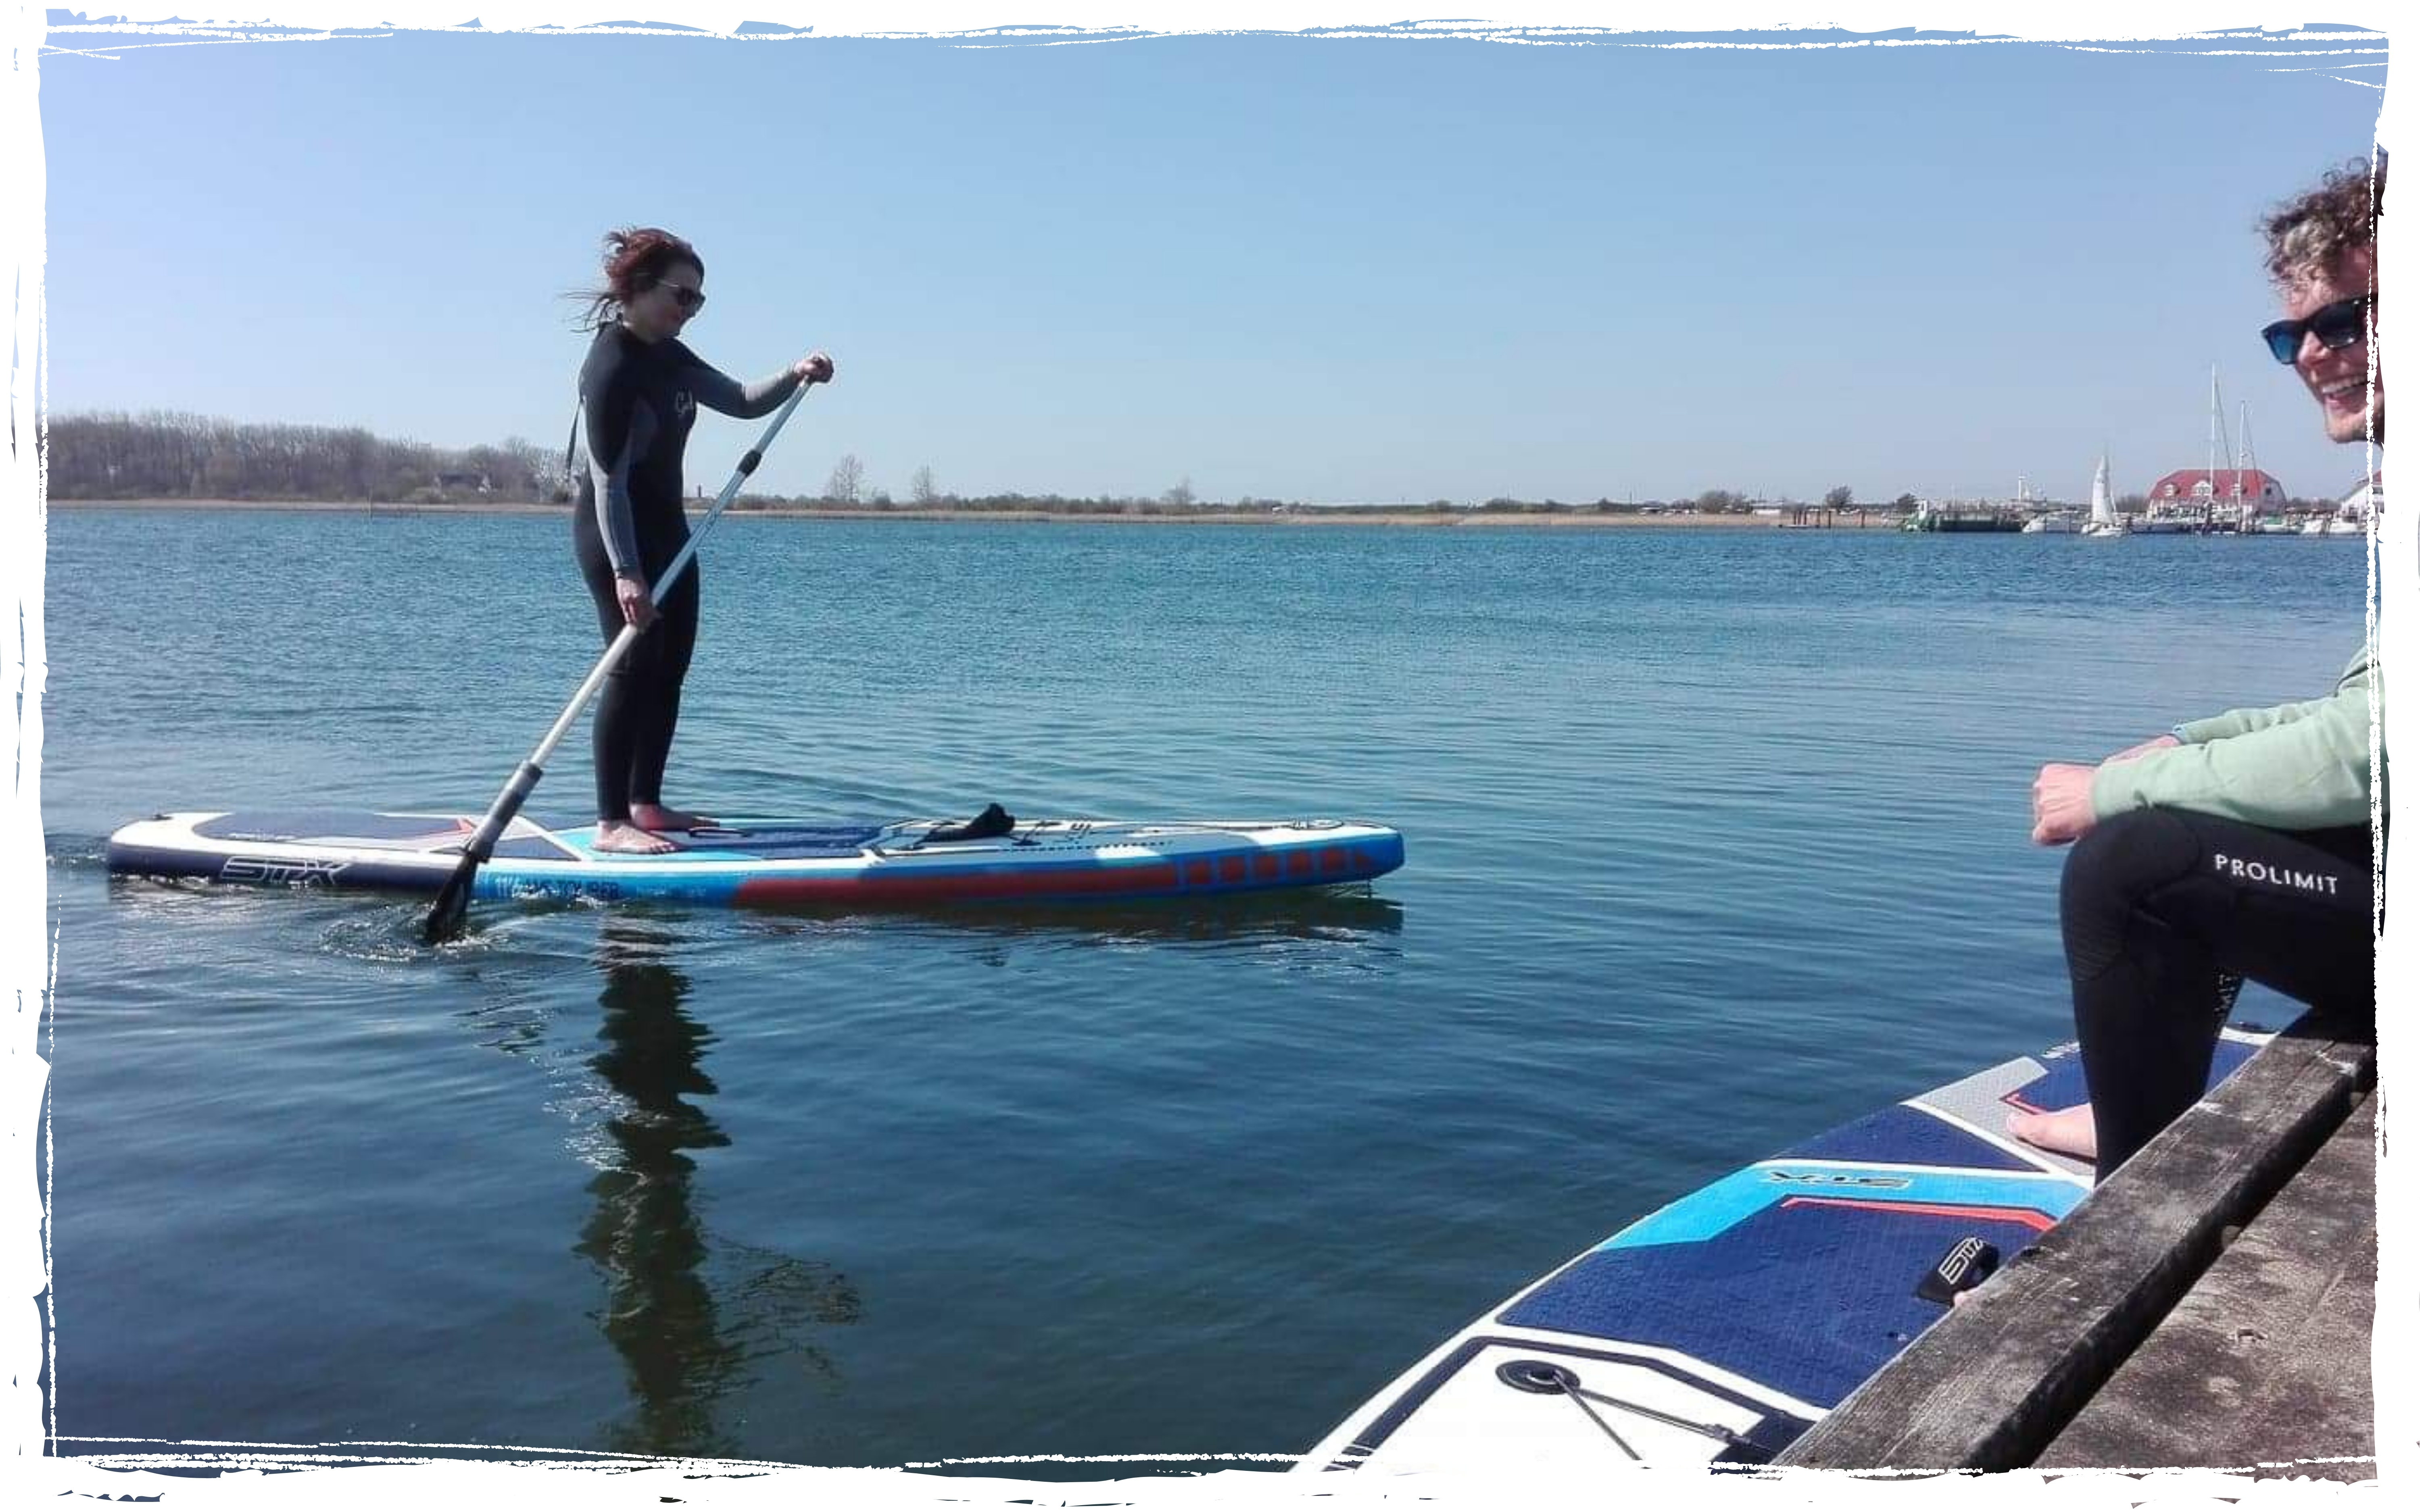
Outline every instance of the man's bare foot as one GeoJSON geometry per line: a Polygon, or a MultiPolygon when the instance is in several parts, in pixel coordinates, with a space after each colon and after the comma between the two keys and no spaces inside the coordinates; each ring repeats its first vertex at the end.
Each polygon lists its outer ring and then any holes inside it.
{"type": "Polygon", "coordinates": [[[631,821],[637,827],[649,832],[687,831],[714,825],[714,819],[652,804],[633,804],[631,808],[631,821]]]}
{"type": "Polygon", "coordinates": [[[608,821],[599,823],[591,848],[601,852],[642,855],[666,854],[675,850],[674,844],[631,823],[608,821]]]}
{"type": "Polygon", "coordinates": [[[2007,1122],[2008,1132],[2015,1138],[2040,1149],[2082,1160],[2097,1158],[2097,1132],[2089,1103],[2046,1113],[2012,1113],[2007,1122]]]}

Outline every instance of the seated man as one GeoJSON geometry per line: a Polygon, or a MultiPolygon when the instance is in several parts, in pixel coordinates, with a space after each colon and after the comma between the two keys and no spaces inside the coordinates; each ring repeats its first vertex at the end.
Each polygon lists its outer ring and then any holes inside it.
{"type": "MultiPolygon", "coordinates": [[[[2320,1009],[2367,1014],[2375,1007],[2370,651],[2365,644],[2328,693],[2308,702],[2229,712],[2187,723],[2091,766],[2045,764],[2033,786],[2036,842],[2078,841],[2061,879],[2061,920],[2089,1103],[2011,1118],[2010,1133],[2040,1147],[2092,1160],[2104,1179],[2201,1096],[2237,978],[2249,978],[2320,1009]]],[[[2287,316],[2263,330],[2272,354],[2302,374],[2333,440],[2383,445],[2383,376],[2368,370],[2376,298],[2376,216],[2382,211],[2387,159],[2350,164],[2267,218],[2268,268],[2287,316]]]]}

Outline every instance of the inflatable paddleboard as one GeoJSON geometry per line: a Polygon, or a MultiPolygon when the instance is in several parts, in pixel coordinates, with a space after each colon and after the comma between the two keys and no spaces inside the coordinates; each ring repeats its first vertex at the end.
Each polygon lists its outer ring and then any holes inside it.
{"type": "MultiPolygon", "coordinates": [[[[962,824],[946,820],[747,819],[664,837],[676,846],[670,854],[641,856],[597,851],[594,825],[553,829],[518,817],[476,874],[473,896],[484,899],[656,900],[704,905],[891,907],[994,901],[1100,900],[1217,894],[1369,881],[1403,864],[1403,836],[1387,826],[1332,820],[1160,824],[1058,819],[1015,823],[1005,833],[979,839],[947,839],[962,824]]],[[[479,816],[325,810],[163,813],[119,828],[106,846],[111,872],[256,885],[314,886],[436,894],[454,872],[479,816]]]]}
{"type": "MultiPolygon", "coordinates": [[[[1299,1472],[1435,1471],[1479,1473],[1511,1465],[1581,1477],[1631,1464],[1752,1464],[1767,1462],[1948,1311],[1952,1292],[2033,1242],[2085,1198],[2093,1179],[2089,1165],[2024,1146],[2003,1133],[2010,1110],[2048,1111],[2086,1101],[2081,1064],[2071,1045],[2009,1062],[1843,1126],[1728,1176],[1621,1229],[1450,1338],[1351,1415],[1297,1464],[1299,1472]]],[[[2270,1034],[2228,1028],[2217,1048],[2211,1085],[2232,1073],[2270,1034]]]]}

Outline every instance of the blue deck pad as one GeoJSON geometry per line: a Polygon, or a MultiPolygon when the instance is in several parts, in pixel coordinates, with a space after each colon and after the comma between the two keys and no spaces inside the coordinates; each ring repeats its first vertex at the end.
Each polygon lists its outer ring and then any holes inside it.
{"type": "Polygon", "coordinates": [[[2037,1171],[2040,1165],[1962,1127],[1901,1103],[1842,1126],[1790,1149],[1785,1158],[1952,1166],[2017,1171],[2037,1171]]]}
{"type": "MultiPolygon", "coordinates": [[[[1806,1141],[1780,1156],[1725,1177],[1622,1229],[1499,1315],[1500,1323],[1675,1350],[1824,1407],[1834,1405],[1945,1311],[1913,1294],[1925,1271],[1960,1240],[1979,1236],[2009,1257],[2038,1241],[2046,1221],[2062,1220],[2089,1192],[2086,1183],[2027,1165],[2018,1154],[1903,1103],[1806,1141]]],[[[2042,1109],[2070,1106],[2086,1099],[2080,1057],[2067,1046],[2038,1057],[2043,1070],[2008,1096],[2010,1103],[2042,1109]]],[[[2218,1086],[2256,1052],[2258,1045],[2222,1039],[2214,1056],[2210,1085],[2218,1086]]]]}
{"type": "Polygon", "coordinates": [[[2006,1100],[2014,1105],[2047,1111],[2067,1107],[2086,1101],[2087,1095],[2080,1055],[2070,1053],[2044,1058],[2045,1072],[2009,1094],[2006,1100]]]}
{"type": "Polygon", "coordinates": [[[802,824],[782,821],[752,825],[720,826],[666,836],[683,849],[714,849],[750,855],[763,855],[775,850],[802,847],[821,852],[854,852],[872,842],[888,826],[884,822],[863,821],[802,824]]]}
{"type": "Polygon", "coordinates": [[[2084,1197],[2086,1190],[2070,1178],[2038,1173],[1994,1175],[1881,1166],[1797,1166],[1781,1159],[1731,1174],[1621,1230],[1599,1246],[1599,1251],[1711,1242],[1756,1214],[1792,1197],[1851,1199],[1904,1206],[2020,1209],[2059,1219],[2084,1197]]]}
{"type": "MultiPolygon", "coordinates": [[[[2039,1238],[2036,1227],[2017,1220],[1854,1205],[1816,1198],[1792,1206],[1766,1205],[1705,1242],[1603,1248],[1589,1254],[1499,1318],[1500,1323],[1670,1349],[1822,1407],[1834,1406],[1947,1310],[1913,1294],[1926,1269],[1962,1239],[1979,1236],[2010,1256],[2039,1238]]],[[[2059,1192],[2070,1205],[2083,1196],[2071,1183],[2042,1181],[2044,1197],[2059,1192]]]]}
{"type": "MultiPolygon", "coordinates": [[[[2011,1102],[2030,1108],[2048,1111],[2075,1105],[2088,1101],[2081,1057],[2067,1046],[2039,1057],[2046,1067],[2044,1073],[2009,1094],[2011,1102]]],[[[2259,1045],[2221,1037],[2215,1048],[2208,1087],[2213,1089],[2255,1053],[2259,1045]]]]}
{"type": "MultiPolygon", "coordinates": [[[[774,820],[764,825],[709,828],[694,832],[666,832],[663,837],[675,846],[675,852],[656,859],[708,863],[856,857],[885,830],[887,824],[868,821],[804,824],[774,820]]],[[[594,857],[595,825],[555,831],[555,840],[587,856],[594,857]]]]}

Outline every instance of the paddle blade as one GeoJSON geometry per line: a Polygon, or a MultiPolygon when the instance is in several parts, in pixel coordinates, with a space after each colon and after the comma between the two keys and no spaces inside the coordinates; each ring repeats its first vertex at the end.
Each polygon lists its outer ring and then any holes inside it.
{"type": "Polygon", "coordinates": [[[424,939],[434,945],[450,936],[465,918],[478,867],[492,856],[495,842],[510,824],[543,774],[535,764],[526,761],[518,767],[470,840],[464,844],[461,859],[442,888],[424,924],[424,939]]]}
{"type": "Polygon", "coordinates": [[[441,889],[424,925],[424,941],[431,945],[439,944],[453,934],[466,916],[473,880],[482,857],[466,853],[441,889]]]}

